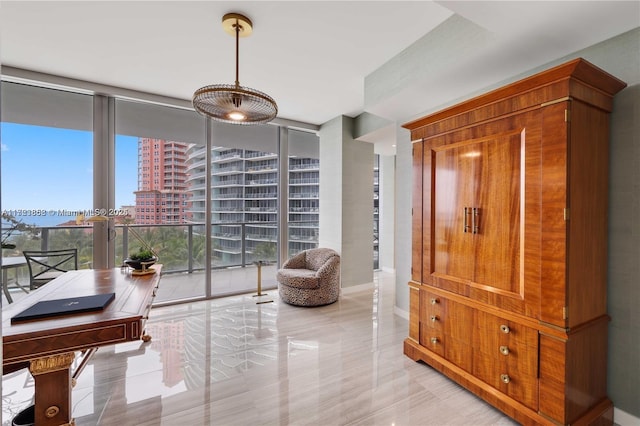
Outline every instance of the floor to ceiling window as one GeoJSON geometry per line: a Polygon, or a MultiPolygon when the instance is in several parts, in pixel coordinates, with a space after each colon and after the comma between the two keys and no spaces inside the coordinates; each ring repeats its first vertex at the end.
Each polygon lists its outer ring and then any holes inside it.
{"type": "Polygon", "coordinates": [[[175,277],[166,281],[158,290],[157,301],[166,301],[202,297],[206,294],[204,277],[205,261],[205,225],[201,217],[195,217],[190,205],[201,200],[193,190],[199,177],[196,169],[190,168],[189,155],[194,149],[205,145],[205,120],[192,111],[145,103],[117,100],[115,104],[115,201],[114,216],[116,265],[121,264],[122,260],[140,249],[149,248],[155,252],[163,266],[163,273],[175,277]]]}
{"type": "MultiPolygon", "coordinates": [[[[262,284],[265,289],[276,287],[275,272],[279,263],[297,252],[317,246],[319,227],[319,138],[314,132],[282,128],[277,125],[238,126],[207,121],[183,104],[177,107],[104,95],[81,94],[71,90],[59,90],[4,81],[2,103],[2,176],[3,238],[12,249],[3,249],[3,256],[19,256],[24,249],[78,247],[80,267],[119,267],[132,252],[151,247],[163,265],[163,280],[155,301],[161,303],[241,293],[257,289],[258,263],[262,264],[262,284]],[[23,224],[34,225],[19,231],[9,229],[23,224]],[[88,219],[92,216],[103,216],[99,224],[88,219]]],[[[27,280],[25,267],[16,277],[20,281],[27,280]]]]}
{"type": "Polygon", "coordinates": [[[294,130],[289,130],[288,199],[288,253],[289,257],[304,250],[318,247],[319,217],[319,185],[320,181],[319,166],[319,137],[314,133],[305,132],[294,130]]]}
{"type": "MultiPolygon", "coordinates": [[[[93,258],[92,226],[77,226],[77,219],[83,215],[92,213],[93,199],[93,161],[92,96],[8,82],[2,82],[2,177],[2,226],[3,258],[25,259],[21,253],[25,250],[41,250],[69,248],[78,248],[78,264],[81,269],[91,267],[93,258]]],[[[29,278],[26,263],[15,269],[9,285],[11,292],[22,291],[16,283],[28,286],[29,278]]]]}
{"type": "MultiPolygon", "coordinates": [[[[211,257],[211,290],[213,296],[250,291],[257,288],[257,262],[265,263],[265,268],[275,269],[278,250],[278,127],[273,125],[259,126],[237,126],[228,124],[212,123],[210,159],[210,208],[212,242],[211,257]]],[[[189,163],[200,164],[205,155],[199,149],[190,153],[189,163]]],[[[264,287],[273,287],[275,274],[264,273],[264,287]]]]}

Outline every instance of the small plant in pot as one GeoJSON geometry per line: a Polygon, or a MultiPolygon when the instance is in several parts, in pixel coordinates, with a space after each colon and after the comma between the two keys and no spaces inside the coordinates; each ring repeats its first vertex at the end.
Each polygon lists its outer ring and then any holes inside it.
{"type": "Polygon", "coordinates": [[[151,250],[140,248],[139,251],[130,253],[128,258],[123,262],[135,270],[139,271],[141,270],[145,270],[156,262],[157,258],[151,250]]]}

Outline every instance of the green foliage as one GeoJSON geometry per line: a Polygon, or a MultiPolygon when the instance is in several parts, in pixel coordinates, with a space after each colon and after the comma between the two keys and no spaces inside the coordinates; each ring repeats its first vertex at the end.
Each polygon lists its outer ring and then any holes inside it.
{"type": "Polygon", "coordinates": [[[253,260],[276,260],[277,244],[274,242],[263,242],[258,244],[257,244],[253,252],[253,260]]]}
{"type": "Polygon", "coordinates": [[[153,253],[149,250],[140,248],[137,252],[133,252],[129,254],[129,259],[131,260],[146,261],[152,260],[154,257],[153,253]]]}
{"type": "Polygon", "coordinates": [[[23,236],[30,238],[38,238],[38,233],[35,226],[26,224],[12,215],[2,211],[1,218],[2,225],[1,238],[1,244],[2,248],[15,249],[17,245],[15,241],[13,241],[16,237],[23,236]]]}

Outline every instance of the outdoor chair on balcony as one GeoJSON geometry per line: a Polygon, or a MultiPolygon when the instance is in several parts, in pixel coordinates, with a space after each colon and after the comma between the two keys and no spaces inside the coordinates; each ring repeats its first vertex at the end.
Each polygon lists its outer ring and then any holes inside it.
{"type": "Polygon", "coordinates": [[[30,290],[36,289],[70,270],[78,270],[77,249],[71,249],[56,250],[40,251],[22,251],[29,269],[30,277],[30,290]]]}
{"type": "Polygon", "coordinates": [[[340,284],[340,256],[334,250],[327,248],[317,248],[303,251],[292,257],[283,264],[282,268],[277,271],[278,288],[281,299],[288,304],[299,306],[319,306],[333,303],[339,298],[340,284]]]}

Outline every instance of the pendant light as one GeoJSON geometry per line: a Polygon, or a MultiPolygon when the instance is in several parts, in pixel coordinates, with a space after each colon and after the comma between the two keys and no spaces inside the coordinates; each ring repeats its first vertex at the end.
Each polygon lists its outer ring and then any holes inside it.
{"type": "Polygon", "coordinates": [[[226,84],[209,85],[196,90],[193,96],[192,102],[195,109],[200,114],[221,122],[246,125],[267,123],[276,117],[278,110],[276,102],[269,95],[257,90],[241,86],[239,82],[239,38],[249,36],[252,32],[252,23],[246,16],[236,13],[229,13],[224,15],[222,22],[223,30],[236,38],[236,76],[234,85],[226,84]]]}

